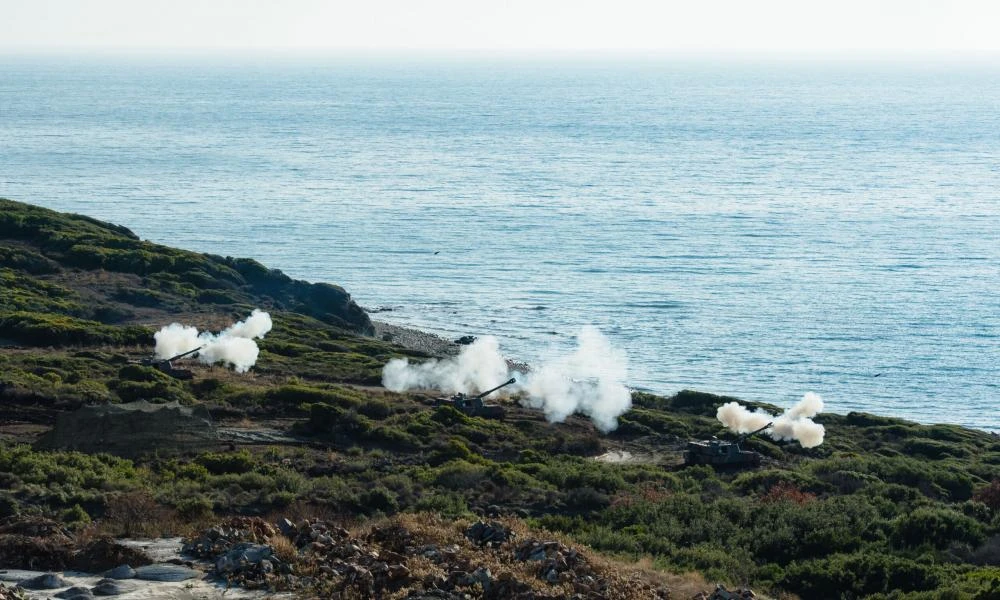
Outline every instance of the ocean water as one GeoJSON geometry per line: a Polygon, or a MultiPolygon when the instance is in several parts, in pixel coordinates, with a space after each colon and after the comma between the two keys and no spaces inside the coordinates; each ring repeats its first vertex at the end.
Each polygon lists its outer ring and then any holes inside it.
{"type": "Polygon", "coordinates": [[[953,422],[1000,432],[1000,65],[786,64],[489,60],[437,62],[426,60],[110,59],[28,58],[0,57],[0,195],[127,225],[145,239],[220,255],[249,256],[298,278],[341,284],[380,319],[451,335],[497,335],[506,354],[532,362],[571,349],[580,327],[594,324],[630,355],[630,384],[665,394],[688,388],[789,405],[809,390],[821,394],[832,412],[861,410],[930,422],[953,422]]]}

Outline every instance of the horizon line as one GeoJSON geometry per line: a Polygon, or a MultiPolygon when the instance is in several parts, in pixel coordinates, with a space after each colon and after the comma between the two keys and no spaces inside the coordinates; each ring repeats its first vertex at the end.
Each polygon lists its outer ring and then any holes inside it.
{"type": "Polygon", "coordinates": [[[1000,59],[1000,50],[854,49],[828,50],[745,49],[739,48],[703,49],[581,48],[443,48],[409,47],[374,48],[370,47],[240,46],[106,46],[89,45],[79,46],[5,46],[0,43],[0,58],[16,57],[135,58],[207,57],[286,58],[397,58],[418,59],[427,58],[465,61],[478,58],[559,59],[602,59],[683,60],[769,61],[802,63],[807,62],[910,62],[916,60],[939,62],[969,61],[976,62],[1000,59]]]}

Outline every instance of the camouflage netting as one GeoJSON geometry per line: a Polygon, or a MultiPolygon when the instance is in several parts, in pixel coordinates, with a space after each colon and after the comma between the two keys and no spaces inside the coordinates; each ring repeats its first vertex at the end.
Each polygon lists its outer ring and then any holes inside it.
{"type": "Polygon", "coordinates": [[[76,450],[90,453],[105,452],[125,457],[133,457],[152,452],[167,453],[203,448],[217,443],[217,433],[206,410],[182,406],[177,402],[161,404],[138,401],[130,403],[87,406],[73,412],[58,415],[54,429],[37,442],[40,448],[76,450]]]}

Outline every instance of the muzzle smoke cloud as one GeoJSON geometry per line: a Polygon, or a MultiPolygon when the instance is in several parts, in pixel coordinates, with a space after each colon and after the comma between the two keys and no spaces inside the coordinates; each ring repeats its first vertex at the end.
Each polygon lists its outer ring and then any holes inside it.
{"type": "Polygon", "coordinates": [[[608,339],[594,327],[584,327],[578,336],[576,349],[572,354],[544,359],[538,368],[527,374],[510,371],[499,349],[499,342],[492,336],[482,337],[463,349],[457,357],[443,360],[433,360],[414,365],[403,359],[393,359],[383,370],[383,386],[394,391],[422,388],[437,389],[447,393],[472,393],[491,388],[514,376],[518,381],[510,390],[524,394],[523,405],[542,410],[550,422],[562,422],[573,413],[586,414],[601,431],[606,433],[617,428],[617,418],[631,407],[631,394],[625,383],[627,375],[627,357],[624,352],[613,347],[608,339]]]}
{"type": "Polygon", "coordinates": [[[727,428],[736,433],[745,433],[757,430],[773,421],[773,426],[765,432],[774,439],[779,441],[796,440],[805,448],[815,447],[823,443],[825,432],[823,425],[813,422],[811,418],[823,411],[824,406],[822,398],[817,394],[810,392],[805,394],[800,401],[780,415],[776,417],[762,410],[751,411],[736,402],[729,402],[718,408],[717,417],[727,428]]]}
{"type": "Polygon", "coordinates": [[[154,334],[155,344],[155,357],[162,359],[167,359],[198,347],[204,346],[196,355],[198,360],[205,364],[225,363],[233,367],[236,372],[243,373],[250,369],[255,363],[259,354],[259,349],[253,338],[261,338],[272,329],[272,321],[268,313],[255,309],[247,319],[236,323],[219,333],[203,332],[199,333],[195,327],[172,323],[154,334]]]}

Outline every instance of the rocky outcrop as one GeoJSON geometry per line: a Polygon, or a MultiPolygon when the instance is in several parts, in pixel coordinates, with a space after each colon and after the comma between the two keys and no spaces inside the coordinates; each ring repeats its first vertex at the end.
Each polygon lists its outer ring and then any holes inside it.
{"type": "Polygon", "coordinates": [[[514,544],[514,532],[501,522],[473,522],[452,544],[430,543],[396,521],[372,528],[364,535],[354,534],[337,524],[305,520],[296,523],[284,518],[274,526],[260,519],[238,518],[207,530],[187,543],[184,551],[215,563],[215,574],[244,587],[294,591],[317,597],[379,598],[392,594],[412,600],[480,599],[485,600],[587,600],[668,599],[669,591],[636,578],[609,577],[591,564],[581,552],[556,541],[530,539],[514,544]]]}
{"type": "MultiPolygon", "coordinates": [[[[373,335],[374,328],[366,312],[340,286],[295,280],[276,269],[270,269],[252,259],[227,257],[182,250],[142,240],[127,228],[84,216],[64,213],[0,198],[0,251],[9,246],[10,251],[0,253],[0,264],[26,273],[45,274],[55,283],[80,292],[88,301],[76,307],[72,316],[107,323],[119,324],[148,319],[156,310],[168,314],[200,312],[250,305],[305,314],[337,327],[365,335],[373,335]]],[[[33,344],[30,336],[22,342],[33,344]]]]}
{"type": "Polygon", "coordinates": [[[26,600],[27,597],[20,588],[8,588],[5,584],[0,584],[0,600],[26,600]]]}

